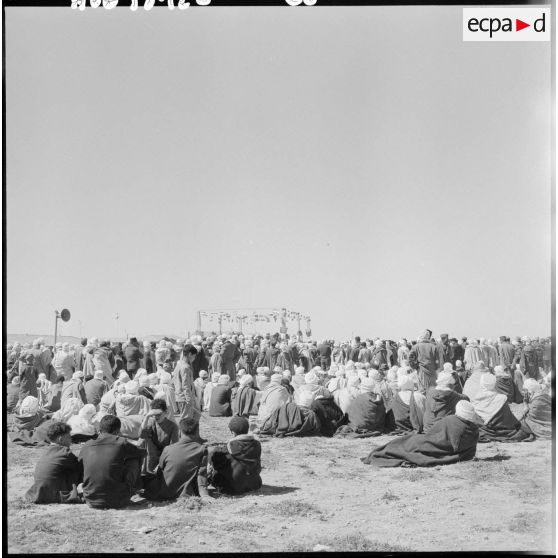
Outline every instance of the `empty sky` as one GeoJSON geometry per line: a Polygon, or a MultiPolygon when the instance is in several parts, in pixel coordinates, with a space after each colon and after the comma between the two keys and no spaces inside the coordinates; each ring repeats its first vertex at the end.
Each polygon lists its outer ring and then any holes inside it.
{"type": "Polygon", "coordinates": [[[115,336],[115,312],[120,313],[120,335],[183,334],[194,329],[196,309],[283,306],[312,316],[313,337],[416,336],[423,327],[460,336],[549,335],[551,314],[550,207],[550,43],[463,43],[461,7],[328,7],[285,8],[192,8],[185,11],[112,9],[6,8],[7,320],[9,333],[52,333],[55,309],[70,308],[73,320],[61,326],[62,335],[115,336]]]}

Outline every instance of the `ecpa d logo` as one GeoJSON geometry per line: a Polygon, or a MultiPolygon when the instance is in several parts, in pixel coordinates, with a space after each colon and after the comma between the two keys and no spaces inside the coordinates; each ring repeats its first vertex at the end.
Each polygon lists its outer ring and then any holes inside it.
{"type": "Polygon", "coordinates": [[[550,41],[550,26],[551,22],[550,7],[544,6],[537,8],[531,6],[527,8],[519,7],[493,8],[463,8],[463,41],[550,41]]]}

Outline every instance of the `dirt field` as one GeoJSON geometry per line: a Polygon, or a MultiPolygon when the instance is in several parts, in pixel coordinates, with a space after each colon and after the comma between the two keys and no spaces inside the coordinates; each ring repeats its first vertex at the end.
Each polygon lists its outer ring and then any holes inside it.
{"type": "MultiPolygon", "coordinates": [[[[241,497],[220,497],[208,500],[185,499],[165,504],[144,503],[123,510],[107,511],[94,510],[84,505],[54,505],[40,506],[26,503],[22,497],[32,483],[33,469],[43,449],[25,448],[8,443],[8,549],[9,553],[158,552],[232,552],[311,551],[319,544],[336,551],[520,551],[553,552],[552,489],[552,445],[550,441],[509,444],[479,444],[476,461],[427,469],[378,469],[362,464],[359,458],[392,437],[383,436],[378,438],[355,440],[319,438],[262,439],[263,488],[257,492],[241,497]]],[[[228,439],[227,420],[203,417],[200,434],[211,442],[228,439]]],[[[79,453],[80,446],[73,446],[74,452],[79,453]]]]}

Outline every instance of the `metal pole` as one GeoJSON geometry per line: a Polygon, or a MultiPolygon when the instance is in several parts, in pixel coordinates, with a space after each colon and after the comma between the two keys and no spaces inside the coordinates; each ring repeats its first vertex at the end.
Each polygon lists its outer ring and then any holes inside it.
{"type": "Polygon", "coordinates": [[[54,346],[56,346],[57,338],[57,322],[59,315],[58,311],[55,311],[55,324],[54,341],[54,346]]]}
{"type": "Polygon", "coordinates": [[[201,326],[201,313],[199,310],[197,313],[197,329],[200,333],[202,331],[201,326]]]}
{"type": "Polygon", "coordinates": [[[219,335],[222,335],[222,316],[220,313],[219,318],[219,335]]]}

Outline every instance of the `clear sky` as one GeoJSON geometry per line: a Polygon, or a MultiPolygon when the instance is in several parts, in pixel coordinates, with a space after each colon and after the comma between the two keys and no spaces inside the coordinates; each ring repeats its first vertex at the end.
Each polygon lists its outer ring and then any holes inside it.
{"type": "Polygon", "coordinates": [[[52,333],[55,309],[70,308],[73,319],[60,327],[63,335],[115,336],[115,312],[120,314],[120,335],[183,334],[194,329],[196,309],[282,306],[311,315],[314,337],[382,336],[414,338],[424,327],[458,336],[549,335],[551,311],[550,206],[551,131],[550,42],[463,43],[461,7],[395,7],[285,8],[192,8],[186,11],[113,9],[6,8],[7,318],[9,333],[52,333]]]}

